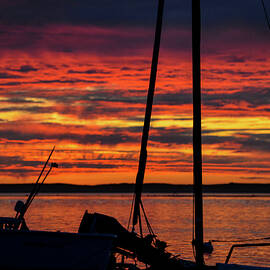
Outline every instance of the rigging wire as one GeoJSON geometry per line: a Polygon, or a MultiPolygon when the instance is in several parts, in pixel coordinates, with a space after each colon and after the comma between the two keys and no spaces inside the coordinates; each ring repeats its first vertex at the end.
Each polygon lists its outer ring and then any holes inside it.
{"type": "Polygon", "coordinates": [[[270,237],[266,237],[262,238],[252,238],[246,239],[230,240],[211,240],[211,242],[218,242],[223,243],[230,242],[234,243],[232,242],[243,242],[254,241],[269,240],[270,240],[270,237]]]}
{"type": "Polygon", "coordinates": [[[131,208],[128,222],[128,223],[127,227],[128,231],[131,223],[131,221],[133,210],[135,198],[135,194],[134,192],[133,196],[131,208]]]}
{"type": "Polygon", "coordinates": [[[148,219],[144,208],[142,202],[141,203],[141,208],[143,212],[144,216],[147,226],[149,233],[155,237],[155,235],[150,223],[148,219]]]}
{"type": "MultiPolygon", "coordinates": [[[[223,243],[229,243],[246,242],[255,241],[270,240],[270,237],[264,237],[260,238],[255,238],[239,239],[231,240],[233,239],[225,240],[221,240],[215,239],[210,241],[210,242],[223,243]]],[[[267,26],[270,31],[270,20],[269,15],[266,8],[264,1],[265,0],[261,0],[261,2],[263,9],[267,26]]]]}
{"type": "Polygon", "coordinates": [[[269,16],[264,3],[264,0],[261,0],[262,6],[264,11],[265,17],[267,24],[267,25],[270,31],[270,21],[269,16]]]}

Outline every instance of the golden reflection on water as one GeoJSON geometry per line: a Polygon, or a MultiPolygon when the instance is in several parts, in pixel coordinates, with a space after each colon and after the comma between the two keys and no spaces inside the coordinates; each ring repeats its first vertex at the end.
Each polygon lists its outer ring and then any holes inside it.
{"type": "MultiPolygon", "coordinates": [[[[131,194],[61,194],[55,195],[42,194],[37,197],[29,209],[26,215],[26,220],[30,229],[37,230],[45,230],[77,232],[80,222],[85,210],[89,212],[97,212],[109,215],[118,219],[123,226],[127,226],[130,212],[132,196],[131,194]]],[[[270,197],[266,196],[250,196],[248,195],[239,197],[230,195],[209,196],[204,197],[204,215],[205,241],[212,240],[231,240],[255,238],[270,237],[270,197]]],[[[168,250],[176,254],[181,254],[181,257],[187,259],[193,259],[191,243],[192,237],[192,195],[180,195],[170,194],[154,195],[146,194],[143,198],[144,206],[153,229],[160,239],[168,242],[169,246],[168,250]]],[[[270,266],[270,247],[261,247],[259,248],[245,248],[234,251],[230,263],[250,264],[260,266],[270,266]]],[[[14,207],[17,200],[26,200],[26,195],[1,194],[0,197],[0,216],[15,216],[14,207]]],[[[227,242],[214,242],[214,253],[210,256],[205,257],[207,264],[213,264],[220,262],[225,262],[229,249],[233,243],[227,242]]]]}

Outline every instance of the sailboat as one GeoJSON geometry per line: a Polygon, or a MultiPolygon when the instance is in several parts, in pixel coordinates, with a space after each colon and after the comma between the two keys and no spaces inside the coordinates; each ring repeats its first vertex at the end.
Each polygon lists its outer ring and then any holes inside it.
{"type": "Polygon", "coordinates": [[[0,239],[1,243],[0,262],[0,269],[11,270],[102,270],[106,270],[111,260],[111,251],[116,237],[114,234],[98,233],[74,233],[46,231],[39,231],[29,230],[24,218],[25,213],[33,201],[39,191],[41,186],[53,168],[58,167],[56,163],[52,163],[43,180],[40,180],[43,173],[53,153],[55,148],[53,148],[26,202],[18,201],[15,206],[16,214],[14,218],[10,217],[0,217],[0,239]]]}
{"type": "Polygon", "coordinates": [[[204,260],[204,252],[213,250],[210,243],[204,243],[203,228],[203,204],[202,181],[202,162],[201,117],[201,75],[200,50],[201,28],[201,21],[200,0],[192,0],[192,62],[193,84],[193,154],[194,220],[194,234],[192,243],[195,251],[195,262],[188,261],[172,256],[166,249],[166,243],[157,239],[147,218],[141,198],[147,158],[147,144],[149,133],[151,115],[157,70],[162,20],[164,0],[159,0],[155,39],[147,100],[141,146],[140,156],[130,220],[132,219],[132,227],[131,232],[126,229],[114,218],[96,213],[90,215],[86,212],[80,227],[82,231],[89,231],[89,229],[101,232],[115,233],[117,238],[115,251],[125,257],[133,258],[147,265],[146,269],[166,269],[170,270],[177,269],[214,269],[219,270],[258,269],[270,269],[270,268],[259,267],[243,265],[229,264],[230,257],[235,248],[260,246],[270,246],[270,243],[263,243],[257,244],[251,243],[234,245],[232,246],[224,263],[220,263],[213,266],[206,266],[204,260]],[[145,219],[149,233],[144,238],[142,227],[142,221],[141,212],[145,219]],[[139,227],[139,233],[135,233],[137,224],[139,227]]]}
{"type": "MultiPolygon", "coordinates": [[[[147,149],[153,101],[156,80],[158,61],[162,27],[162,22],[164,6],[164,0],[158,0],[158,6],[157,17],[154,43],[151,68],[145,114],[141,143],[139,162],[131,213],[130,214],[128,229],[125,228],[114,218],[109,216],[98,213],[89,213],[86,211],[80,226],[79,232],[88,232],[111,233],[117,235],[114,252],[122,256],[122,258],[131,258],[151,267],[148,269],[191,269],[197,267],[194,262],[183,260],[166,251],[167,243],[159,240],[154,233],[145,212],[141,198],[145,171],[147,158],[147,149]],[[143,234],[142,223],[142,217],[141,213],[142,213],[147,225],[148,233],[145,237],[143,234]],[[139,225],[139,233],[136,233],[136,226],[139,225]],[[131,221],[132,219],[132,227],[130,232],[129,229],[131,221]]],[[[121,269],[126,266],[124,263],[114,264],[121,269]]]]}
{"type": "MultiPolygon", "coordinates": [[[[138,169],[131,213],[130,214],[128,229],[124,228],[115,218],[98,213],[89,213],[86,211],[80,226],[79,232],[91,232],[95,231],[101,233],[111,233],[117,235],[114,252],[122,256],[122,258],[132,258],[148,266],[148,269],[171,269],[194,269],[198,266],[194,262],[181,259],[166,251],[167,243],[158,239],[151,226],[144,209],[141,197],[147,158],[147,145],[148,141],[152,109],[155,87],[157,71],[160,44],[162,28],[162,22],[164,6],[164,0],[158,0],[158,6],[157,17],[154,43],[151,68],[145,114],[144,123],[141,141],[141,145],[138,169]],[[147,236],[143,236],[142,221],[144,217],[147,226],[148,232],[147,236]],[[136,233],[136,227],[139,226],[139,233],[136,233]],[[129,229],[132,221],[131,232],[129,229]]],[[[126,265],[122,262],[118,264],[114,266],[123,269],[126,265]]]]}

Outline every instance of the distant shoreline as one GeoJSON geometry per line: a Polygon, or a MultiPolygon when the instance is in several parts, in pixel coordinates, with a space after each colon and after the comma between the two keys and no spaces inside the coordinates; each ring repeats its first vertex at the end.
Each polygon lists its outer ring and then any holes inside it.
{"type": "MultiPolygon", "coordinates": [[[[121,183],[123,184],[115,184],[93,185],[83,185],[61,184],[43,184],[40,190],[40,193],[134,193],[134,184],[121,183]]],[[[206,193],[252,193],[250,194],[270,193],[270,184],[247,184],[231,183],[229,184],[203,185],[203,192],[206,193]]],[[[178,185],[168,184],[148,183],[143,185],[143,192],[148,193],[193,193],[193,185],[178,185]]],[[[32,184],[0,184],[0,193],[29,193],[32,189],[34,185],[32,184]]]]}

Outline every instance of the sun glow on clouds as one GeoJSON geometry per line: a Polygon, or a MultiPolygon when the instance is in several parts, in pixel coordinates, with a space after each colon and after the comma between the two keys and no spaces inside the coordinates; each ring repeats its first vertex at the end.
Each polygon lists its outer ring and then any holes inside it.
{"type": "MultiPolygon", "coordinates": [[[[66,182],[78,184],[96,184],[118,182],[134,182],[137,168],[151,60],[153,36],[153,27],[131,26],[100,26],[83,24],[73,25],[55,23],[54,25],[46,24],[39,27],[31,25],[2,26],[1,44],[0,89],[0,142],[4,150],[0,156],[1,182],[31,182],[39,172],[53,145],[57,146],[52,160],[61,166],[52,174],[50,182],[66,182]]],[[[269,47],[265,41],[266,37],[259,32],[256,39],[248,41],[248,31],[243,29],[241,38],[230,38],[238,36],[232,31],[220,32],[218,39],[210,30],[202,48],[203,154],[205,178],[206,183],[216,183],[238,181],[269,181],[269,161],[270,132],[268,128],[270,107],[270,68],[269,47]]],[[[192,183],[192,100],[190,30],[186,25],[178,27],[167,25],[163,37],[149,142],[146,181],[178,183],[192,183]]]]}

